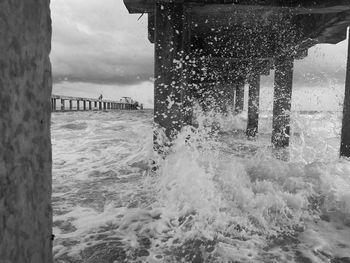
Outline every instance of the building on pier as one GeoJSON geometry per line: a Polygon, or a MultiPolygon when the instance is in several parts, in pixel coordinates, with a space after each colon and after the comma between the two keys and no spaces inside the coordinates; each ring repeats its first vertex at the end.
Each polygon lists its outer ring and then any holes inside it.
{"type": "MultiPolygon", "coordinates": [[[[208,95],[210,103],[215,105],[224,98],[229,98],[228,101],[235,101],[234,106],[237,113],[243,111],[244,85],[249,84],[248,117],[246,133],[248,137],[255,137],[258,131],[260,83],[260,76],[269,74],[271,69],[275,69],[273,113],[272,143],[277,149],[289,146],[290,118],[294,61],[306,57],[310,47],[320,43],[336,44],[346,39],[347,28],[350,24],[350,3],[346,0],[294,0],[290,1],[282,0],[273,1],[263,0],[180,0],[176,1],[162,0],[123,0],[130,13],[148,13],[148,37],[155,47],[155,60],[154,117],[155,123],[162,127],[169,138],[173,137],[184,125],[192,124],[192,109],[193,101],[200,102],[205,109],[208,95]],[[170,103],[169,98],[174,102],[170,103]]],[[[348,58],[343,121],[340,154],[350,158],[350,62],[348,58]]]]}

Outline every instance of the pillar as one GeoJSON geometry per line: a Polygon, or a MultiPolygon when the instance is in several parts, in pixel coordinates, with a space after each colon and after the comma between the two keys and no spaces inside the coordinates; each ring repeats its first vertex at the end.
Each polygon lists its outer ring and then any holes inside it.
{"type": "Polygon", "coordinates": [[[61,111],[64,111],[65,109],[65,103],[64,99],[61,99],[61,111]]]}
{"type": "Polygon", "coordinates": [[[83,100],[83,109],[85,112],[86,108],[86,100],[83,100]]]}
{"type": "Polygon", "coordinates": [[[57,109],[57,103],[56,105],[57,102],[55,98],[53,100],[53,110],[56,111],[57,109]]]}
{"type": "Polygon", "coordinates": [[[69,108],[71,112],[73,108],[72,101],[72,100],[69,100],[69,108]]]}
{"type": "Polygon", "coordinates": [[[244,108],[244,81],[238,81],[236,85],[235,98],[235,112],[238,114],[242,112],[244,108]]]}
{"type": "Polygon", "coordinates": [[[156,124],[164,129],[167,137],[171,139],[182,126],[180,105],[182,101],[181,82],[181,66],[180,62],[182,57],[182,43],[183,21],[183,3],[156,3],[155,10],[155,76],[154,99],[154,120],[156,124]]]}
{"type": "Polygon", "coordinates": [[[193,125],[193,105],[194,101],[193,90],[193,86],[191,83],[191,69],[189,65],[191,60],[191,32],[190,19],[186,12],[184,12],[183,17],[183,31],[182,40],[183,58],[182,79],[181,78],[182,86],[182,103],[183,101],[182,108],[183,106],[182,113],[182,117],[183,125],[193,125]]]}
{"type": "MultiPolygon", "coordinates": [[[[340,156],[350,157],[350,39],[348,39],[348,53],[347,64],[346,77],[345,90],[345,94],[343,108],[343,118],[342,122],[341,141],[340,152],[340,156]]],[[[350,30],[349,28],[349,32],[350,34],[350,30]]]]}
{"type": "Polygon", "coordinates": [[[93,102],[89,101],[89,110],[92,110],[92,103],[93,102]]]}
{"type": "Polygon", "coordinates": [[[51,68],[49,57],[51,41],[51,23],[49,5],[49,1],[43,0],[27,0],[23,1],[0,1],[0,262],[52,263],[52,219],[51,196],[52,180],[51,169],[52,165],[50,129],[51,117],[51,91],[52,87],[51,68]]]}
{"type": "Polygon", "coordinates": [[[276,59],[275,64],[275,83],[274,92],[273,113],[273,117],[272,144],[276,147],[286,147],[289,145],[290,125],[290,117],[291,103],[292,93],[293,71],[293,59],[289,57],[285,56],[281,56],[276,59]]]}
{"type": "Polygon", "coordinates": [[[102,102],[99,102],[99,110],[102,110],[102,102]]]}
{"type": "Polygon", "coordinates": [[[94,106],[96,109],[97,105],[97,101],[94,101],[94,106]]]}
{"type": "Polygon", "coordinates": [[[81,101],[77,100],[77,111],[81,110],[80,109],[80,102],[81,101]]]}
{"type": "Polygon", "coordinates": [[[259,109],[259,104],[260,82],[260,75],[258,74],[254,74],[248,79],[249,84],[249,88],[248,107],[248,113],[247,128],[246,133],[249,138],[251,138],[255,137],[258,131],[259,109]]]}

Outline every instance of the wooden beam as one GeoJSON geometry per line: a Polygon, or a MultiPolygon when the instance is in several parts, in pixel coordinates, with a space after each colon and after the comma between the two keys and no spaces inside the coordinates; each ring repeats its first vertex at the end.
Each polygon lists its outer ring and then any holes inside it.
{"type": "Polygon", "coordinates": [[[157,3],[155,7],[155,69],[154,104],[154,120],[156,124],[164,129],[167,137],[171,138],[181,129],[182,123],[181,104],[182,94],[180,81],[182,68],[181,62],[182,56],[183,13],[183,5],[175,3],[157,3]]]}
{"type": "Polygon", "coordinates": [[[283,56],[276,59],[275,66],[276,67],[275,74],[274,102],[273,107],[273,121],[272,142],[275,147],[286,147],[289,145],[290,127],[290,116],[292,93],[293,71],[293,59],[287,56],[283,56]]]}
{"type": "Polygon", "coordinates": [[[247,130],[246,131],[248,138],[254,138],[258,132],[259,110],[259,104],[260,82],[260,75],[256,74],[254,74],[248,79],[249,87],[248,109],[248,111],[247,130]]]}
{"type": "MultiPolygon", "coordinates": [[[[342,124],[341,137],[340,156],[350,157],[350,39],[348,39],[348,47],[347,66],[346,77],[345,90],[345,94],[343,108],[343,117],[342,124]]],[[[349,34],[348,35],[350,34],[350,29],[348,30],[349,34]]]]}

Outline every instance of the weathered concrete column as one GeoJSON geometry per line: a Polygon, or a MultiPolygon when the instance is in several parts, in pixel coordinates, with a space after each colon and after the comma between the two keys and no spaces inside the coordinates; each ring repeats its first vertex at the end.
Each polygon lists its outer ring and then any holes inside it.
{"type": "Polygon", "coordinates": [[[242,112],[244,107],[244,81],[242,80],[243,81],[238,81],[236,85],[235,103],[235,112],[238,114],[242,112]]]}
{"type": "Polygon", "coordinates": [[[92,103],[93,102],[89,101],[89,110],[92,110],[92,103]]]}
{"type": "Polygon", "coordinates": [[[259,110],[259,104],[260,82],[260,75],[256,74],[250,77],[248,81],[249,83],[249,88],[248,109],[248,113],[247,128],[246,132],[247,136],[251,138],[255,137],[258,132],[259,110]]]}
{"type": "Polygon", "coordinates": [[[77,109],[79,112],[80,108],[80,102],[81,101],[77,100],[77,109]]]}
{"type": "Polygon", "coordinates": [[[53,99],[53,111],[56,111],[57,109],[57,103],[56,105],[57,101],[56,99],[53,99]]]}
{"type": "Polygon", "coordinates": [[[94,101],[94,107],[97,107],[97,101],[94,101]]]}
{"type": "MultiPolygon", "coordinates": [[[[343,118],[342,122],[341,141],[340,152],[340,156],[350,157],[350,38],[348,41],[348,53],[347,66],[346,77],[345,90],[345,94],[343,108],[343,118]]],[[[349,28],[349,32],[350,34],[350,30],[349,28]]]]}
{"type": "Polygon", "coordinates": [[[64,111],[65,109],[65,100],[63,99],[61,99],[61,111],[64,111]]]}
{"type": "Polygon", "coordinates": [[[283,56],[276,59],[275,64],[276,69],[275,72],[274,104],[273,107],[273,123],[272,138],[272,142],[275,147],[286,147],[289,145],[290,125],[290,117],[291,103],[292,93],[293,71],[293,59],[287,56],[283,56]]]}
{"type": "Polygon", "coordinates": [[[86,102],[87,101],[83,100],[83,109],[85,112],[86,108],[86,102]]]}
{"type": "Polygon", "coordinates": [[[157,3],[155,6],[155,77],[154,100],[154,120],[157,125],[164,128],[166,136],[171,138],[175,135],[177,131],[181,129],[182,123],[181,104],[182,100],[181,73],[182,43],[183,23],[183,4],[179,3],[157,3]]]}
{"type": "Polygon", "coordinates": [[[102,102],[99,102],[99,110],[102,110],[102,102]]]}
{"type": "Polygon", "coordinates": [[[51,93],[52,83],[49,57],[51,37],[51,23],[49,5],[50,1],[44,0],[27,0],[23,1],[0,1],[0,262],[13,263],[52,263],[52,247],[51,168],[52,164],[51,155],[50,124],[51,119],[51,93]]]}
{"type": "Polygon", "coordinates": [[[72,100],[69,100],[69,109],[72,110],[73,108],[72,104],[72,100]]]}

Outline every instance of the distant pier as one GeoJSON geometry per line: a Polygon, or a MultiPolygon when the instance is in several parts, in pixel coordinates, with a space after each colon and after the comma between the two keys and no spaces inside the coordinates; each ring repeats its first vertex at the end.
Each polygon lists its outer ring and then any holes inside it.
{"type": "Polygon", "coordinates": [[[51,95],[51,106],[52,112],[61,111],[80,111],[103,110],[132,110],[143,109],[143,105],[135,101],[130,98],[125,97],[119,101],[105,100],[88,98],[78,97],[74,97],[58,95],[51,95]]]}

